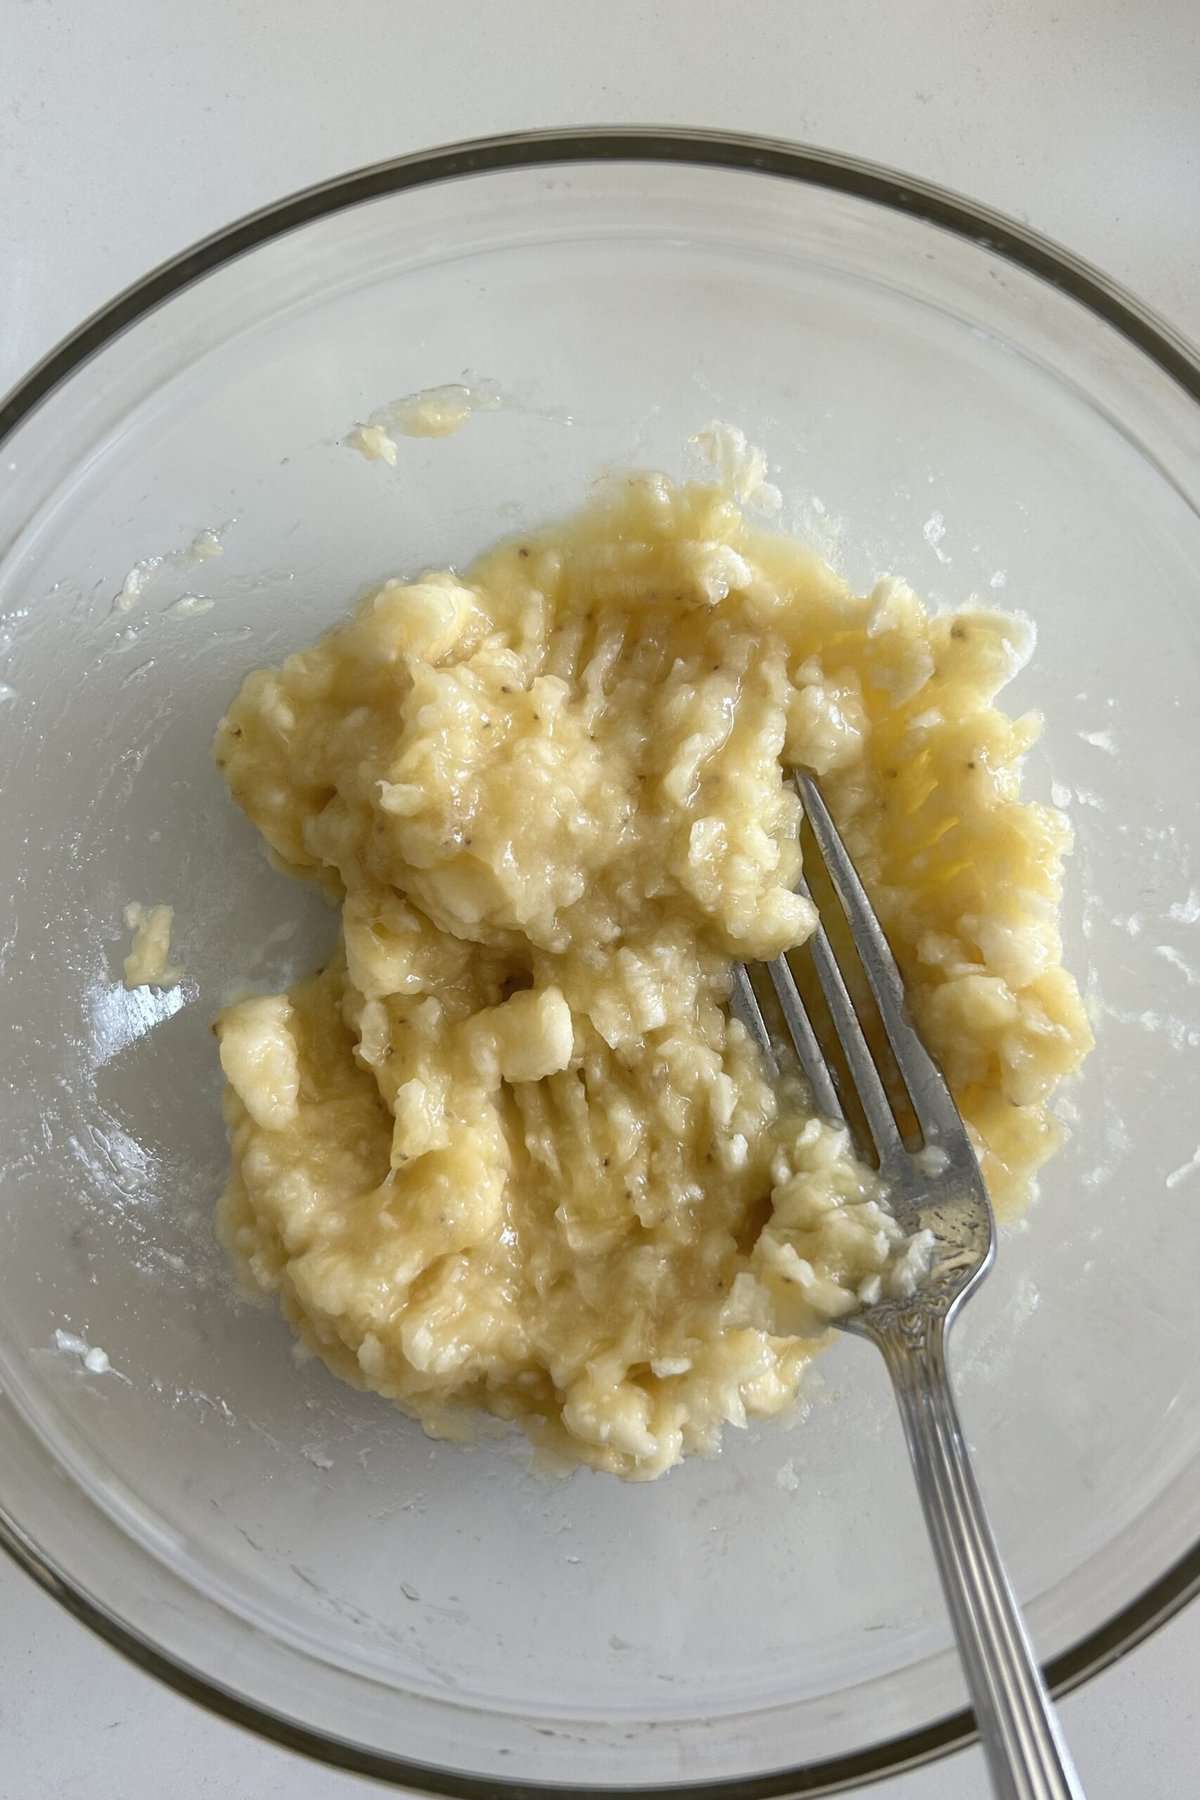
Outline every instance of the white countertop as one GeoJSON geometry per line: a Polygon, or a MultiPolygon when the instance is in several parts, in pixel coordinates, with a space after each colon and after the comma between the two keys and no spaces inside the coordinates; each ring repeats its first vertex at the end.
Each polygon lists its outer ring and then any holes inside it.
{"type": "MultiPolygon", "coordinates": [[[[160,260],[256,205],[347,168],[446,140],[526,127],[605,122],[674,122],[760,131],[857,153],[945,183],[1017,215],[1095,261],[1200,340],[1200,11],[1193,0],[862,0],[610,0],[593,7],[562,0],[281,0],[7,0],[0,65],[0,391],[88,312],[160,260]]],[[[299,1760],[209,1717],[125,1665],[5,1563],[0,1563],[0,1800],[202,1800],[348,1800],[382,1790],[299,1760]]],[[[1195,1607],[1064,1706],[1065,1720],[1091,1800],[1171,1800],[1192,1790],[1200,1754],[1200,1607],[1195,1607]]],[[[872,1789],[878,1800],[981,1800],[988,1792],[977,1750],[872,1789]]]]}

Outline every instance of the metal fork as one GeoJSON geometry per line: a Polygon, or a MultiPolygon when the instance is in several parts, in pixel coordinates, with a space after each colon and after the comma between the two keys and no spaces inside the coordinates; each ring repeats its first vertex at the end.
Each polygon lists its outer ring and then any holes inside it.
{"type": "MultiPolygon", "coordinates": [[[[822,926],[810,941],[813,965],[846,1061],[894,1214],[906,1231],[931,1230],[934,1246],[929,1272],[909,1299],[882,1298],[837,1322],[843,1329],[872,1341],[883,1354],[893,1384],[931,1542],[949,1609],[995,1793],[1003,1800],[1084,1800],[1080,1785],[991,1532],[955,1408],[946,1365],[946,1332],[962,1304],[991,1267],[996,1249],[993,1213],[966,1129],[944,1078],[919,1038],[907,1011],[902,978],[877,918],[813,777],[799,772],[796,788],[854,943],[924,1142],[917,1152],[907,1148],[838,963],[822,926]]],[[[788,964],[781,956],[766,966],[797,1055],[821,1115],[846,1123],[838,1092],[788,964]]],[[[773,1056],[770,1035],[745,967],[735,969],[734,1006],[768,1058],[773,1056]]]]}

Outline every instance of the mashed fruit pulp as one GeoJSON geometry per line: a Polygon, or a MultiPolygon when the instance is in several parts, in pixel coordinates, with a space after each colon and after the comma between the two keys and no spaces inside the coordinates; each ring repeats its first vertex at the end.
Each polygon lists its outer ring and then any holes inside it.
{"type": "Polygon", "coordinates": [[[435,1431],[451,1431],[465,1404],[519,1423],[541,1447],[625,1476],[648,1477],[718,1443],[722,1426],[786,1408],[826,1325],[879,1283],[910,1284],[917,1268],[876,1179],[837,1129],[813,1117],[800,1084],[772,1082],[728,1004],[731,959],[766,959],[805,940],[815,915],[798,894],[800,813],[787,768],[814,769],[896,949],[919,1023],[954,1087],[1000,1210],[1016,1207],[1056,1138],[1046,1099],[1091,1041],[1074,984],[1061,967],[1057,921],[1067,828],[1059,813],[1018,799],[1019,765],[1038,728],[991,705],[1030,647],[1029,626],[993,612],[931,618],[904,584],[889,579],[861,598],[798,543],[751,526],[729,481],[677,486],[658,474],[612,480],[573,522],[496,547],[466,571],[385,584],[318,644],[248,678],[217,733],[217,756],[233,794],[288,870],[319,879],[342,904],[340,948],[328,967],[287,994],[239,1002],[218,1021],[233,1161],[220,1224],[237,1259],[332,1370],[393,1398],[435,1431]]]}

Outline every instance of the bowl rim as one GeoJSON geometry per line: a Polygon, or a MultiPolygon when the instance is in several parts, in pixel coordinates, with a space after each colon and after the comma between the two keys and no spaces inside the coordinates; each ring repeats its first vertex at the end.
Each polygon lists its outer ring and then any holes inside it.
{"type": "MultiPolygon", "coordinates": [[[[1062,291],[1119,332],[1200,406],[1200,354],[1182,333],[1099,269],[1029,227],[941,186],[856,157],[784,140],[682,126],[591,126],[517,132],[439,146],[350,171],[287,196],[234,221],[153,269],[92,314],[32,368],[0,402],[0,445],[93,357],[184,289],[278,237],[359,204],[419,187],[495,172],[615,161],[678,164],[778,177],[868,201],[938,227],[1005,259],[1062,291]]],[[[678,1784],[576,1785],[466,1774],[363,1748],[250,1701],[161,1648],[80,1587],[35,1542],[0,1502],[0,1548],[73,1616],[137,1666],[215,1714],[286,1747],[343,1770],[457,1800],[493,1800],[498,1793],[534,1790],[564,1800],[639,1800],[668,1792],[681,1800],[770,1800],[789,1795],[832,1794],[927,1763],[977,1740],[974,1716],[966,1709],[856,1751],[755,1776],[678,1784]]],[[[1051,1692],[1060,1697],[1111,1666],[1200,1594],[1199,1540],[1140,1595],[1044,1667],[1051,1692]]]]}

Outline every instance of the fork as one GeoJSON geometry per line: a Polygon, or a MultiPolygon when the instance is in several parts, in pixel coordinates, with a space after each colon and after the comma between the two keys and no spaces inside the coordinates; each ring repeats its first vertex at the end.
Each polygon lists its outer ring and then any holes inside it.
{"type": "MultiPolygon", "coordinates": [[[[813,776],[797,772],[796,787],[835,895],[841,905],[924,1144],[916,1152],[907,1147],[826,930],[819,924],[810,942],[813,965],[846,1062],[894,1215],[906,1232],[932,1232],[930,1270],[907,1298],[883,1297],[836,1321],[841,1328],[874,1343],[885,1359],[898,1404],[923,1510],[996,1795],[1002,1800],[1084,1800],[1082,1791],[991,1531],[955,1407],[946,1364],[946,1338],[951,1321],[994,1263],[995,1229],[992,1209],[963,1120],[943,1076],[910,1021],[901,972],[813,776]]],[[[765,965],[819,1114],[843,1126],[846,1122],[837,1087],[785,958],[765,965]]],[[[775,1060],[771,1037],[746,968],[734,967],[734,1007],[770,1063],[775,1060]]]]}

